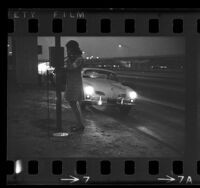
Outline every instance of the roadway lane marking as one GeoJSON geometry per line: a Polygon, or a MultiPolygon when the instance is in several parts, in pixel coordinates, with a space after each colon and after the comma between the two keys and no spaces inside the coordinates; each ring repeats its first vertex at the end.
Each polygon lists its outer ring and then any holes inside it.
{"type": "Polygon", "coordinates": [[[148,136],[154,140],[155,140],[165,146],[166,146],[175,152],[180,155],[181,154],[182,156],[183,152],[182,151],[168,143],[163,140],[162,138],[155,134],[151,131],[145,127],[141,126],[137,127],[136,126],[136,130],[137,130],[141,133],[142,133],[147,136],[148,136]]]}
{"type": "Polygon", "coordinates": [[[128,121],[130,122],[124,122],[123,120],[117,119],[114,118],[115,121],[120,124],[121,129],[122,127],[130,131],[130,132],[134,132],[134,135],[137,131],[139,135],[143,134],[143,135],[148,137],[157,142],[169,148],[179,155],[182,154],[182,150],[177,147],[174,146],[174,144],[171,144],[153,131],[153,130],[148,129],[146,126],[141,126],[139,125],[130,127],[131,124],[132,126],[132,122],[128,121]]]}
{"type": "Polygon", "coordinates": [[[154,134],[156,133],[152,131],[146,127],[142,126],[139,126],[136,128],[146,133],[147,134],[148,134],[160,140],[163,138],[160,137],[156,134],[154,134]]]}

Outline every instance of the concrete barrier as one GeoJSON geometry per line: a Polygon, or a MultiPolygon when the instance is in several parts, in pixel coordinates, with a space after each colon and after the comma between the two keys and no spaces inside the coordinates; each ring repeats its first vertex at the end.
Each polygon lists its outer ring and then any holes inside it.
{"type": "Polygon", "coordinates": [[[125,72],[119,71],[121,72],[117,72],[119,78],[125,82],[135,83],[143,85],[148,83],[148,85],[150,84],[156,87],[156,84],[159,88],[162,83],[162,87],[172,88],[177,87],[175,88],[180,88],[180,90],[184,90],[185,79],[184,78],[184,73],[163,73],[141,72],[125,72]]]}

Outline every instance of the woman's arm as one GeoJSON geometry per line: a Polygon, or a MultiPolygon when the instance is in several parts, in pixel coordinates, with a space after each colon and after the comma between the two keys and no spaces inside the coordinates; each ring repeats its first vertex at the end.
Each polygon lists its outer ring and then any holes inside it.
{"type": "Polygon", "coordinates": [[[72,65],[67,68],[71,70],[73,69],[80,68],[81,67],[83,62],[83,58],[81,57],[78,58],[71,64],[72,65]]]}

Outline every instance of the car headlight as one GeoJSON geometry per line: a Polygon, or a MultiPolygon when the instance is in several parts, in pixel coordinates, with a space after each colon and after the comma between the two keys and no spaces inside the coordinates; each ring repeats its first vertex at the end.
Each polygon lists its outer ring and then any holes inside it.
{"type": "Polygon", "coordinates": [[[133,99],[137,98],[137,93],[135,91],[131,91],[129,92],[129,96],[132,100],[133,99]]]}
{"type": "Polygon", "coordinates": [[[90,95],[94,94],[94,88],[91,86],[86,86],[85,88],[84,86],[84,91],[86,95],[90,95]]]}

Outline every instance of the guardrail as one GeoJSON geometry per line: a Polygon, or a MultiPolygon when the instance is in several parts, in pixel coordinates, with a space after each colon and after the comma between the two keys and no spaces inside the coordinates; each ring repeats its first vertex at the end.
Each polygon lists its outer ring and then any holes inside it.
{"type": "Polygon", "coordinates": [[[174,86],[174,85],[178,86],[182,86],[183,88],[185,81],[185,77],[184,72],[171,72],[173,73],[166,72],[168,73],[162,72],[133,72],[117,71],[118,75],[122,80],[130,82],[146,82],[151,83],[149,82],[156,84],[161,84],[161,83],[166,85],[170,85],[174,86]]]}
{"type": "Polygon", "coordinates": [[[144,71],[130,71],[132,72],[128,71],[115,71],[119,74],[122,75],[137,76],[153,77],[160,78],[165,78],[174,79],[172,78],[183,79],[184,77],[184,71],[174,72],[162,72],[158,71],[160,72],[144,71]]]}
{"type": "Polygon", "coordinates": [[[150,98],[152,102],[153,100],[160,101],[161,104],[165,103],[170,105],[168,106],[176,106],[177,109],[184,109],[185,95],[185,90],[184,83],[185,85],[184,77],[184,73],[160,73],[138,72],[133,72],[129,73],[120,71],[118,75],[121,81],[126,85],[134,89],[145,98],[150,98]]]}

